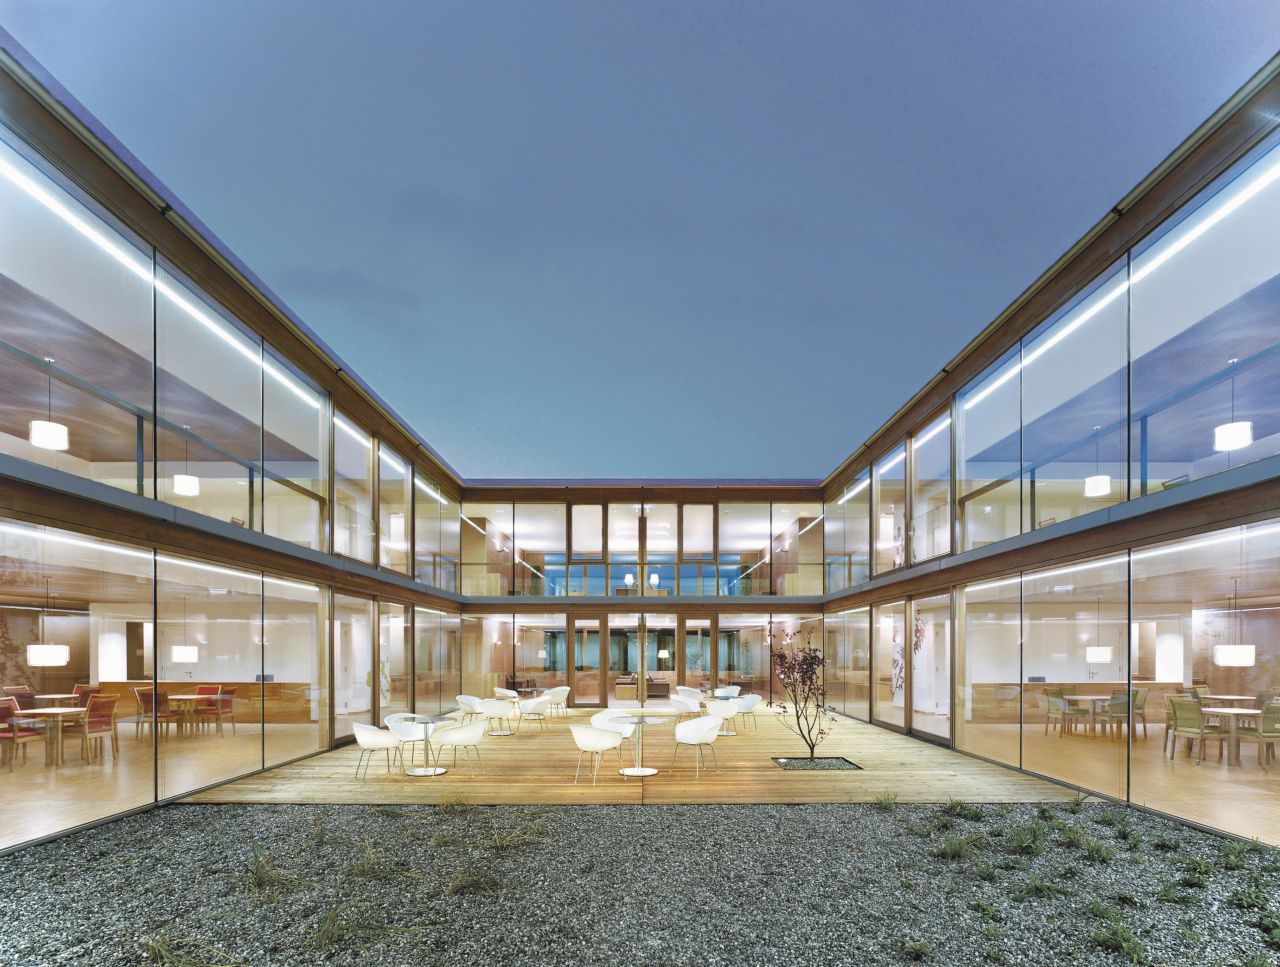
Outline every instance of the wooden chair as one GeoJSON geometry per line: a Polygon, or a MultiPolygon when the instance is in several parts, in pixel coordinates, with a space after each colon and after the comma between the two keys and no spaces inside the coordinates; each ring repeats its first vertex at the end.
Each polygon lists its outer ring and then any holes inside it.
{"type": "Polygon", "coordinates": [[[34,694],[32,690],[29,686],[21,685],[23,686],[4,686],[3,691],[4,695],[13,698],[17,703],[19,710],[28,710],[35,707],[34,694]]]}
{"type": "Polygon", "coordinates": [[[1115,739],[1122,735],[1124,725],[1128,723],[1130,712],[1130,693],[1126,690],[1115,690],[1112,694],[1101,714],[1101,718],[1105,734],[1113,730],[1115,739]]]}
{"type": "Polygon", "coordinates": [[[1142,728],[1142,738],[1146,738],[1148,734],[1148,725],[1145,713],[1145,706],[1150,689],[1144,687],[1132,690],[1132,728],[1136,730],[1137,725],[1140,721],[1142,728]]]}
{"type": "Polygon", "coordinates": [[[202,728],[206,728],[210,724],[215,724],[217,735],[223,735],[223,721],[230,721],[233,735],[236,730],[233,705],[236,689],[213,685],[198,686],[196,695],[210,695],[210,700],[197,702],[194,712],[196,721],[200,723],[202,728]]]}
{"type": "Polygon", "coordinates": [[[81,759],[87,762],[101,762],[103,758],[102,742],[106,737],[111,739],[114,760],[119,760],[119,740],[115,713],[118,702],[118,696],[93,695],[89,697],[83,718],[79,721],[65,725],[62,731],[64,746],[67,737],[79,735],[81,742],[81,759]]]}
{"type": "Polygon", "coordinates": [[[135,737],[140,739],[144,725],[151,726],[155,724],[163,726],[162,737],[167,738],[169,733],[168,725],[172,724],[179,729],[181,725],[181,719],[178,713],[169,708],[167,694],[163,692],[159,693],[159,708],[155,708],[156,702],[154,689],[149,686],[132,688],[138,708],[138,713],[135,719],[135,737]]]}
{"type": "Polygon", "coordinates": [[[76,706],[83,708],[87,706],[88,701],[91,696],[102,693],[102,688],[99,686],[95,686],[85,683],[78,683],[73,686],[73,692],[76,706]]]}
{"type": "Polygon", "coordinates": [[[1280,702],[1268,702],[1263,708],[1258,727],[1239,727],[1237,733],[1239,738],[1252,740],[1258,742],[1258,763],[1266,771],[1267,763],[1275,758],[1275,744],[1280,741],[1280,702]]]}
{"type": "Polygon", "coordinates": [[[1174,717],[1173,744],[1170,750],[1170,760],[1174,758],[1177,737],[1182,736],[1188,740],[1187,750],[1190,757],[1195,742],[1200,742],[1199,755],[1196,763],[1203,761],[1206,740],[1216,739],[1218,743],[1218,756],[1220,761],[1223,754],[1223,747],[1228,734],[1226,729],[1215,725],[1207,725],[1198,701],[1188,697],[1171,699],[1174,717]]]}
{"type": "Polygon", "coordinates": [[[1048,707],[1046,715],[1045,734],[1049,733],[1051,724],[1056,720],[1059,736],[1064,737],[1068,730],[1074,730],[1076,723],[1084,724],[1088,713],[1082,708],[1072,706],[1064,696],[1064,690],[1057,688],[1045,689],[1045,694],[1048,707]]]}
{"type": "Polygon", "coordinates": [[[16,698],[10,695],[0,698],[0,762],[7,761],[11,773],[20,748],[22,752],[23,762],[27,761],[26,745],[32,742],[44,740],[44,733],[33,727],[29,721],[20,718],[21,709],[16,698]]]}

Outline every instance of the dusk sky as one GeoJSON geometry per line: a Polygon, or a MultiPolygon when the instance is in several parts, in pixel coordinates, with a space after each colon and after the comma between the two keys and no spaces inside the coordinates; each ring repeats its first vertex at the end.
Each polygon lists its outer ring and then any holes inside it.
{"type": "Polygon", "coordinates": [[[652,2],[368,3],[267,0],[184,2],[0,0],[0,21],[464,476],[822,477],[850,453],[1280,48],[1280,5],[1273,0],[1077,2],[652,2]]]}

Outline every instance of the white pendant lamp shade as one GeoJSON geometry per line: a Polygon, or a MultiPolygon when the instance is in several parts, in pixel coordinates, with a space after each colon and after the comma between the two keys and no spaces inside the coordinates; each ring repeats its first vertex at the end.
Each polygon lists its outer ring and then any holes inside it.
{"type": "Polygon", "coordinates": [[[624,585],[628,588],[632,587],[634,583],[634,575],[628,572],[624,576],[624,585]]]}
{"type": "Polygon", "coordinates": [[[174,663],[184,664],[197,663],[199,656],[198,645],[173,645],[171,648],[171,661],[174,663]]]}
{"type": "Polygon", "coordinates": [[[656,589],[659,585],[659,576],[656,572],[650,574],[649,579],[649,583],[650,587],[656,589]]]}
{"type": "Polygon", "coordinates": [[[1109,646],[1088,646],[1086,649],[1086,662],[1090,664],[1103,664],[1112,662],[1112,648],[1109,646]]]}
{"type": "Polygon", "coordinates": [[[1252,444],[1253,440],[1253,426],[1251,421],[1236,421],[1216,426],[1214,430],[1214,450],[1220,452],[1228,452],[1244,448],[1252,444]]]}
{"type": "Polygon", "coordinates": [[[45,643],[27,645],[27,665],[37,667],[59,667],[69,665],[70,653],[70,647],[65,645],[45,643]]]}
{"type": "Polygon", "coordinates": [[[54,451],[66,451],[69,447],[69,431],[67,425],[48,420],[31,420],[29,426],[29,440],[32,445],[42,449],[54,451]]]}
{"type": "Polygon", "coordinates": [[[1096,498],[1109,496],[1111,491],[1111,477],[1106,474],[1096,474],[1084,478],[1084,497],[1089,498],[1096,498]]]}
{"type": "Polygon", "coordinates": [[[1243,644],[1214,645],[1214,664],[1220,667],[1254,667],[1256,659],[1255,646],[1243,644]]]}
{"type": "Polygon", "coordinates": [[[200,479],[194,475],[184,473],[182,474],[175,474],[173,478],[173,491],[177,496],[192,497],[199,496],[200,492],[200,479]]]}

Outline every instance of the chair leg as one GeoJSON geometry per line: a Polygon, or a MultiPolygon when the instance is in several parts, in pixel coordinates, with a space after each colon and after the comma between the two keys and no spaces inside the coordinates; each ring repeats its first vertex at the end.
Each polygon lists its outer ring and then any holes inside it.
{"type": "Polygon", "coordinates": [[[581,764],[581,760],[584,752],[580,750],[579,756],[577,762],[577,766],[575,770],[574,784],[577,784],[579,777],[581,764]]]}
{"type": "Polygon", "coordinates": [[[478,747],[472,747],[474,748],[476,763],[480,774],[483,774],[484,771],[478,747]]]}
{"type": "Polygon", "coordinates": [[[714,745],[709,745],[708,747],[712,753],[715,770],[718,773],[720,770],[718,764],[718,756],[714,745]]]}
{"type": "Polygon", "coordinates": [[[597,776],[601,753],[597,752],[593,752],[592,777],[592,784],[594,787],[597,783],[597,776]]]}

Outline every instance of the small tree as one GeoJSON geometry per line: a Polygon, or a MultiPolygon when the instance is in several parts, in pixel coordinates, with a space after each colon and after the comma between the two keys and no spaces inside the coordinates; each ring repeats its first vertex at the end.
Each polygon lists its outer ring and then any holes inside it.
{"type": "Polygon", "coordinates": [[[807,635],[803,649],[793,647],[797,635],[789,632],[783,636],[782,647],[774,650],[774,635],[771,621],[768,635],[775,675],[785,692],[786,699],[779,704],[782,714],[780,720],[784,726],[799,736],[808,745],[810,761],[815,758],[816,747],[833,731],[836,721],[825,703],[825,690],[823,686],[823,656],[821,650],[812,646],[812,631],[807,635]]]}

